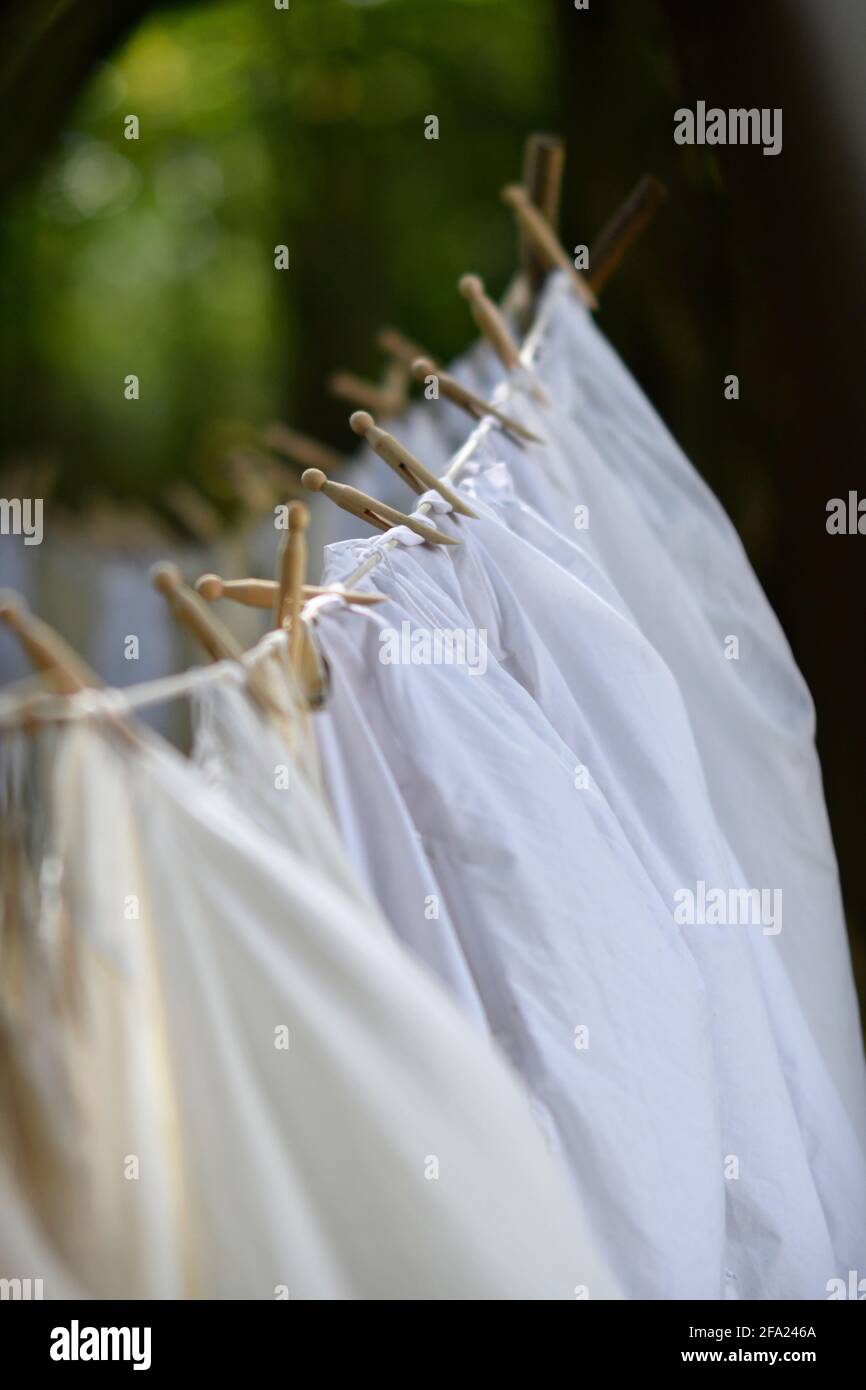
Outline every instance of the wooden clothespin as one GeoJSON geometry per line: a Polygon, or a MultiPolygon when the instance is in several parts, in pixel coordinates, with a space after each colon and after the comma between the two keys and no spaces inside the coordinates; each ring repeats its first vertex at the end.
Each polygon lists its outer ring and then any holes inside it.
{"type": "Polygon", "coordinates": [[[221,598],[226,598],[248,607],[272,610],[279,587],[275,581],[255,579],[227,580],[216,574],[209,573],[200,576],[196,581],[194,587],[197,594],[206,602],[213,602],[221,598]]]}
{"type": "MultiPolygon", "coordinates": [[[[101,690],[105,688],[102,680],[66,641],[49,625],[34,615],[21,595],[11,590],[0,591],[0,618],[15,635],[35,669],[41,674],[53,692],[63,695],[75,695],[87,690],[101,690]]],[[[140,740],[132,725],[115,710],[106,707],[106,716],[117,731],[133,746],[140,747],[140,740]]],[[[21,727],[32,727],[33,716],[25,711],[21,727]]]]}
{"type": "Polygon", "coordinates": [[[419,356],[431,357],[425,350],[398,330],[387,327],[380,330],[377,336],[377,345],[398,360],[409,365],[419,356]]]}
{"type": "Polygon", "coordinates": [[[477,274],[466,274],[458,282],[458,290],[467,301],[478,329],[491,345],[508,372],[520,364],[519,348],[498,308],[486,294],[483,281],[477,274]]]}
{"type": "Polygon", "coordinates": [[[666,186],[653,175],[645,174],[628,197],[605,225],[590,250],[588,278],[593,290],[600,291],[621,262],[628,250],[650,222],[667,195],[666,186]]]}
{"type": "Polygon", "coordinates": [[[209,612],[198,596],[184,583],[179,568],[172,563],[162,562],[152,566],[150,576],[154,588],[164,596],[175,619],[194,636],[213,661],[227,660],[242,661],[243,649],[231,632],[209,612]]]}
{"type": "MultiPolygon", "coordinates": [[[[280,584],[276,581],[252,579],[228,581],[213,573],[199,577],[194,588],[203,600],[210,601],[225,598],[258,609],[274,610],[280,596],[280,584]]],[[[298,669],[293,671],[310,707],[317,709],[323,702],[327,681],[315,652],[309,650],[309,641],[304,641],[298,669]]],[[[386,602],[387,596],[374,591],[365,592],[347,589],[344,585],[338,583],[327,586],[301,584],[301,593],[304,601],[315,597],[333,595],[350,604],[365,606],[386,602]]]]}
{"type": "Polygon", "coordinates": [[[85,689],[102,688],[103,682],[65,640],[51,627],[32,613],[23,597],[12,590],[0,591],[0,618],[15,635],[35,669],[47,678],[52,688],[60,694],[73,694],[85,689]]]}
{"type": "Polygon", "coordinates": [[[297,472],[278,459],[251,449],[234,451],[226,461],[226,471],[235,495],[240,502],[247,517],[257,518],[271,509],[276,496],[300,496],[301,490],[297,472]]]}
{"type": "Polygon", "coordinates": [[[277,421],[262,431],[262,440],[268,447],[285,456],[302,468],[322,468],[330,471],[339,470],[345,466],[347,460],[339,452],[306,435],[292,429],[277,421]]]}
{"type": "Polygon", "coordinates": [[[503,201],[512,209],[525,238],[533,244],[539,260],[545,263],[548,269],[557,268],[564,270],[569,276],[581,300],[591,308],[597,308],[597,300],[587,281],[575,267],[571,259],[559,241],[553,229],[539,209],[533,206],[528,190],[521,185],[514,184],[506,187],[502,193],[503,201]]]}
{"type": "Polygon", "coordinates": [[[163,498],[173,513],[184,525],[196,541],[206,545],[215,541],[226,528],[218,511],[203,494],[189,484],[179,481],[167,486],[163,492],[163,498]]]}
{"type": "Polygon", "coordinates": [[[309,524],[309,510],[303,502],[291,502],[288,511],[288,528],[279,549],[277,564],[277,580],[278,590],[274,608],[274,629],[289,628],[289,660],[292,671],[296,674],[300,671],[302,647],[305,639],[300,617],[303,600],[302,588],[307,562],[306,530],[309,524]]]}
{"type": "Polygon", "coordinates": [[[344,510],[382,531],[386,531],[398,526],[405,526],[430,543],[454,545],[461,542],[381,502],[356,488],[329,480],[324,472],[318,469],[307,469],[302,476],[301,482],[308,490],[316,492],[320,491],[344,510]]]}
{"type": "Polygon", "coordinates": [[[301,616],[303,601],[303,583],[307,560],[306,531],[310,520],[308,507],[300,502],[292,502],[288,512],[288,530],[279,551],[277,565],[276,600],[274,606],[274,626],[277,630],[289,627],[289,665],[295,681],[303,692],[309,706],[316,707],[322,704],[327,686],[326,675],[301,616]]]}
{"type": "Polygon", "coordinates": [[[329,380],[329,388],[332,394],[350,403],[374,410],[384,417],[389,418],[399,415],[403,409],[407,400],[406,385],[407,372],[400,362],[391,363],[382,384],[368,381],[350,372],[342,371],[333,374],[329,380]],[[392,370],[398,368],[398,377],[392,370]]]}
{"type": "Polygon", "coordinates": [[[372,415],[365,411],[355,411],[350,418],[350,426],[355,433],[364,438],[376,454],[404,479],[408,486],[417,494],[433,489],[449,502],[456,513],[476,519],[476,514],[452,487],[440,479],[402,445],[394,436],[377,426],[372,415]]]}
{"type": "MultiPolygon", "coordinates": [[[[273,610],[280,587],[276,581],[251,578],[239,580],[226,580],[215,574],[204,574],[197,580],[194,587],[200,597],[209,602],[224,598],[246,606],[264,610],[273,610]]],[[[338,584],[325,586],[305,584],[301,586],[303,599],[333,594],[343,598],[347,603],[359,605],[371,605],[386,601],[387,596],[373,591],[349,590],[338,584]]]]}
{"type": "MultiPolygon", "coordinates": [[[[528,137],[525,146],[522,184],[526,188],[531,204],[540,212],[555,235],[558,234],[560,204],[566,148],[565,140],[560,136],[544,132],[535,132],[528,137]]],[[[532,304],[535,300],[549,271],[549,265],[539,253],[534,241],[522,230],[522,262],[532,304]]]]}
{"type": "Polygon", "coordinates": [[[437,368],[434,362],[429,358],[421,357],[414,360],[412,367],[412,376],[421,383],[432,377],[438,382],[439,391],[450,400],[465,410],[476,419],[489,415],[496,419],[504,428],[522,440],[542,444],[543,440],[492,404],[486,401],[447,373],[437,368]]]}
{"type": "Polygon", "coordinates": [[[395,359],[387,363],[384,372],[382,382],[382,389],[388,404],[388,415],[395,417],[402,413],[407,404],[409,391],[409,369],[407,364],[401,360],[395,359]]]}
{"type": "MultiPolygon", "coordinates": [[[[186,585],[177,566],[167,561],[153,565],[150,574],[153,587],[164,596],[175,619],[195,637],[213,661],[229,660],[242,665],[244,656],[243,648],[234,636],[208,609],[197,594],[186,585]]],[[[281,717],[282,713],[270,696],[266,684],[258,671],[253,669],[246,672],[247,687],[252,698],[269,717],[281,717]]]]}

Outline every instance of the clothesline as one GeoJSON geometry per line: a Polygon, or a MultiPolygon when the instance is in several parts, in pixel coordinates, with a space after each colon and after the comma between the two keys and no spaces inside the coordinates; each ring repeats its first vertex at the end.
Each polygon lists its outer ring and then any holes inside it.
{"type": "MultiPolygon", "coordinates": [[[[153,707],[187,696],[200,688],[225,680],[233,669],[232,662],[223,661],[123,688],[93,688],[71,696],[39,691],[0,698],[0,727],[9,728],[29,723],[63,723],[112,713],[118,715],[153,707]]],[[[555,307],[561,295],[571,288],[569,282],[563,280],[554,284],[520,348],[521,366],[529,373],[542,344],[555,307]]],[[[383,551],[392,549],[399,541],[386,539],[333,593],[314,597],[305,603],[302,613],[311,618],[326,603],[339,600],[339,589],[351,589],[378,564],[383,551]]],[[[481,420],[455,455],[443,476],[448,483],[456,480],[480,443],[498,422],[489,414],[481,420]]],[[[492,405],[502,405],[514,395],[516,380],[512,377],[500,383],[493,392],[492,405]]],[[[421,501],[414,515],[429,515],[431,503],[421,501]]],[[[279,639],[281,633],[270,633],[262,641],[279,639]]],[[[261,641],[252,651],[262,651],[261,641]]]]}
{"type": "MultiPolygon", "coordinates": [[[[530,371],[543,341],[546,331],[559,297],[572,288],[570,282],[561,279],[549,294],[521,346],[520,361],[525,370],[530,371]]],[[[442,477],[448,484],[456,481],[465,466],[470,460],[479,444],[498,422],[493,415],[487,415],[479,423],[455,455],[442,477]]],[[[346,587],[352,588],[378,565],[384,552],[399,544],[395,538],[384,542],[343,580],[346,587]]],[[[515,386],[514,378],[509,378],[499,384],[493,392],[491,405],[501,406],[513,397],[515,386]]],[[[412,515],[416,517],[429,515],[433,503],[422,501],[412,515]]],[[[316,600],[309,601],[302,612],[306,612],[316,600]]]]}
{"type": "MultiPolygon", "coordinates": [[[[115,1164],[97,1170],[115,1210],[140,1200],[140,1224],[107,1219],[98,1235],[111,1258],[158,1213],[177,1211],[200,1241],[206,1292],[249,1296],[288,1279],[293,1296],[375,1294],[465,1280],[472,1293],[591,1287],[605,1297],[605,1269],[630,1298],[820,1298],[840,1269],[853,1269],[866,1233],[865,1078],[835,859],[822,797],[808,693],[731,524],[562,277],[552,282],[496,399],[545,392],[545,451],[527,457],[507,429],[466,466],[497,421],[488,415],[456,435],[437,412],[428,463],[451,481],[465,469],[475,512],[456,549],[436,549],[397,527],[329,549],[327,573],[354,584],[388,551],[375,585],[390,607],[347,622],[336,585],[304,606],[333,683],[327,712],[309,721],[285,653],[291,629],[277,629],[245,654],[225,644],[215,665],[125,691],[79,689],[54,704],[90,718],[62,728],[46,785],[38,739],[11,750],[3,779],[23,868],[7,897],[39,943],[87,940],[80,969],[94,1001],[123,1022],[126,1047],[66,1048],[112,1080],[124,1151],[148,1138],[166,1181],[128,1185],[115,1164]],[[488,1108],[498,1053],[520,1074],[520,1094],[568,1177],[591,1236],[533,1210],[550,1188],[527,1113],[488,1108]],[[149,738],[150,757],[135,757],[105,730],[132,706],[193,691],[189,760],[149,738]],[[266,654],[279,654],[261,681],[298,734],[289,752],[246,697],[244,675],[266,654]],[[275,1066],[269,1019],[292,1024],[292,1060],[275,1066]],[[719,632],[750,634],[741,667],[724,667],[719,632]],[[449,630],[459,659],[443,660],[411,640],[449,630]],[[452,1010],[453,1003],[485,1040],[486,1073],[452,1010]],[[577,543],[570,500],[577,495],[594,519],[577,543]],[[501,1258],[499,1211],[522,1222],[501,1258]],[[442,1157],[444,1181],[432,1205],[422,1184],[442,1157]],[[167,1092],[126,1084],[153,1066],[167,1092]],[[468,656],[468,636],[484,632],[483,667],[468,656]],[[129,896],[142,911],[130,930],[119,914],[129,896]],[[395,661],[385,641],[397,632],[409,639],[395,661]],[[695,907],[711,895],[725,904],[721,917],[695,907]],[[529,1266],[564,1251],[565,1270],[529,1266]],[[46,808],[49,834],[28,831],[46,808]],[[526,1164],[502,1172],[525,1142],[526,1164]],[[70,930],[49,930],[61,907],[70,930]],[[256,1200],[237,1206],[238,1181],[256,1200]]],[[[183,1265],[149,1271],[145,1242],[131,1240],[136,1287],[187,1290],[183,1265]]],[[[83,1249],[74,1268],[87,1284],[124,1286],[83,1249]]],[[[49,1007],[26,1032],[37,1070],[49,1007]]],[[[436,493],[414,498],[421,516],[437,510],[436,493]]]]}
{"type": "Polygon", "coordinates": [[[117,712],[143,709],[183,696],[199,686],[224,678],[229,663],[219,663],[208,667],[193,667],[184,672],[131,686],[122,690],[94,688],[80,692],[73,696],[38,691],[24,695],[9,697],[0,702],[0,727],[11,727],[31,719],[39,723],[67,722],[100,714],[110,710],[117,712]]]}
{"type": "MultiPolygon", "coordinates": [[[[188,695],[203,687],[218,684],[231,678],[235,669],[234,663],[225,659],[207,666],[194,666],[183,672],[123,688],[91,688],[72,695],[61,695],[39,690],[0,699],[0,728],[10,728],[32,721],[38,724],[67,722],[101,716],[109,713],[117,715],[145,709],[188,695]]],[[[266,646],[285,642],[288,634],[278,631],[266,634],[250,652],[244,654],[243,664],[248,667],[260,656],[266,646]]],[[[335,590],[334,598],[338,600],[339,592],[335,590]]]]}

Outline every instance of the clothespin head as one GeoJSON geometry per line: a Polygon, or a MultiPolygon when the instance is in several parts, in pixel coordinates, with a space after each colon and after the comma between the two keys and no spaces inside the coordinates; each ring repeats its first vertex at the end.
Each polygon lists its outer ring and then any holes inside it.
{"type": "Polygon", "coordinates": [[[169,562],[160,562],[151,567],[150,576],[153,587],[168,599],[172,597],[182,582],[182,577],[177,566],[169,562]]]}
{"type": "Polygon", "coordinates": [[[350,426],[355,433],[365,438],[370,446],[407,484],[417,495],[433,489],[450,503],[453,510],[459,514],[471,517],[477,516],[455,490],[436,476],[391,434],[377,426],[372,414],[365,411],[355,411],[350,418],[350,426]]]}
{"type": "Polygon", "coordinates": [[[465,298],[469,299],[474,295],[482,294],[484,291],[484,283],[480,276],[474,273],[468,273],[461,276],[458,281],[458,290],[465,298]]]}
{"type": "Polygon", "coordinates": [[[486,401],[447,373],[439,370],[431,359],[419,356],[412,364],[412,375],[417,381],[426,382],[431,376],[437,380],[440,392],[475,418],[481,418],[486,415],[495,418],[507,431],[526,441],[542,444],[546,442],[492,404],[486,401]]]}
{"type": "Polygon", "coordinates": [[[581,300],[591,308],[597,308],[597,301],[588,283],[576,268],[561,244],[554,230],[542,213],[532,202],[528,191],[523,185],[513,184],[505,187],[502,192],[502,199],[513,211],[523,235],[535,248],[538,258],[548,269],[559,268],[568,274],[581,300]]]}
{"type": "Polygon", "coordinates": [[[196,582],[195,587],[196,592],[204,599],[209,602],[213,602],[223,596],[224,588],[224,582],[220,576],[213,574],[202,575],[196,582]]]}
{"type": "Polygon", "coordinates": [[[322,470],[313,468],[305,471],[301,479],[302,485],[310,491],[321,492],[344,510],[382,531],[386,531],[398,526],[405,526],[429,542],[436,544],[460,544],[458,540],[387,505],[351,486],[332,482],[322,470]]]}
{"type": "Polygon", "coordinates": [[[476,274],[465,274],[458,280],[458,290],[467,301],[478,328],[491,345],[508,372],[518,366],[520,361],[519,349],[496,305],[487,295],[482,279],[476,274]]]}
{"type": "Polygon", "coordinates": [[[368,411],[362,410],[356,410],[349,418],[350,428],[359,436],[365,437],[370,429],[372,429],[375,425],[374,417],[368,411]]]}

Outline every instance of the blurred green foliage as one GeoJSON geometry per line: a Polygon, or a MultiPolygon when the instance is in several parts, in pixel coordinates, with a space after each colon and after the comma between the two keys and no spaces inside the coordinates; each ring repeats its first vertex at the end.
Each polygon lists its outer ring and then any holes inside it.
{"type": "Polygon", "coordinates": [[[555,119],[554,49],[548,7],[519,0],[409,0],[294,0],[288,12],[264,0],[236,0],[151,15],[89,82],[47,166],[14,199],[0,228],[4,311],[0,342],[4,454],[57,459],[60,497],[73,504],[95,491],[154,500],[167,480],[186,476],[218,492],[217,461],[233,422],[262,423],[276,414],[349,448],[345,408],[327,397],[324,378],[338,365],[377,375],[382,365],[371,338],[380,324],[393,320],[436,352],[457,351],[470,337],[465,305],[452,289],[461,271],[479,269],[498,293],[514,269],[514,233],[498,189],[519,172],[525,133],[555,119]],[[129,372],[141,378],[140,400],[125,400],[122,383],[129,372]],[[291,269],[274,269],[274,246],[290,247],[291,269]],[[424,117],[438,115],[441,139],[424,139],[424,117]],[[128,115],[139,117],[140,139],[123,136],[128,115]]]}

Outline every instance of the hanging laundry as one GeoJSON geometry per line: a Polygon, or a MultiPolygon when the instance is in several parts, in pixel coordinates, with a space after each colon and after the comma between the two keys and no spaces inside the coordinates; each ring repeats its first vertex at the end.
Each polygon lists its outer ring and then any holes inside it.
{"type": "MultiPolygon", "coordinates": [[[[450,562],[422,543],[384,552],[375,574],[394,602],[350,616],[340,606],[323,610],[316,629],[330,669],[334,704],[317,717],[325,762],[350,741],[329,731],[350,704],[359,708],[389,769],[443,892],[495,1036],[529,1086],[539,1117],[562,1152],[602,1248],[627,1293],[642,1297],[721,1297],[724,1250],[724,1188],[712,1040],[703,984],[682,936],[598,788],[575,789],[575,759],[530,697],[489,654],[483,678],[458,664],[384,664],[380,656],[402,624],[460,634],[467,617],[443,584],[450,562]]],[[[326,574],[339,579],[372,548],[369,542],[332,547],[326,574]]]]}
{"type": "Polygon", "coordinates": [[[569,564],[564,540],[556,548],[562,565],[512,532],[503,520],[514,518],[527,530],[531,509],[501,503],[508,491],[502,465],[492,464],[492,487],[481,466],[463,487],[477,515],[471,520],[449,518],[450,504],[433,492],[425,498],[439,527],[459,536],[463,544],[431,554],[415,546],[376,571],[376,583],[387,592],[389,573],[399,562],[403,594],[408,570],[422,570],[425,582],[435,578],[462,607],[465,626],[483,631],[497,658],[532,696],[575,755],[575,770],[598,784],[670,912],[699,885],[714,885],[732,906],[731,917],[675,916],[704,979],[713,1021],[724,1151],[739,1177],[726,1186],[730,1229],[725,1261],[744,1297],[820,1297],[833,1273],[866,1244],[866,1167],[850,1122],[775,953],[775,938],[783,928],[781,898],[772,899],[774,916],[763,915],[765,897],[753,895],[716,822],[685,707],[670,671],[632,622],[582,581],[597,579],[578,549],[569,564]]]}
{"type": "MultiPolygon", "coordinates": [[[[573,1298],[577,1289],[601,1298],[616,1294],[518,1092],[501,1064],[380,927],[359,920],[368,910],[285,846],[278,857],[272,842],[176,755],[153,740],[134,748],[101,716],[62,730],[55,769],[54,816],[62,889],[75,939],[106,975],[113,967],[119,1010],[90,1054],[100,1064],[94,1085],[127,1071],[129,1105],[115,1088],[101,1094],[110,1124],[85,1133],[85,1149],[98,1173],[97,1216],[114,1188],[128,1190],[127,1205],[152,1208],[156,1230],[119,1222],[113,1228],[115,1248],[126,1245],[131,1279],[109,1283],[103,1266],[67,1257],[62,1270],[89,1292],[106,1295],[150,1285],[153,1294],[223,1297],[326,1297],[573,1298]],[[109,1050],[127,1037],[136,1025],[135,1046],[109,1050]],[[140,1159],[134,1181],[126,1181],[125,1166],[140,1159]]],[[[85,994],[84,1012],[97,1014],[106,997],[85,994]]]]}
{"type": "MultiPolygon", "coordinates": [[[[370,495],[350,515],[321,501],[309,536],[302,507],[280,558],[278,628],[246,654],[166,566],[156,584],[189,634],[162,633],[163,652],[201,642],[215,665],[129,694],[80,689],[97,681],[47,629],[28,628],[14,602],[2,616],[69,698],[5,692],[0,709],[0,1275],[29,1297],[254,1298],[823,1298],[859,1265],[866,1242],[866,1076],[833,847],[822,794],[812,699],[733,527],[584,307],[592,295],[521,187],[503,193],[516,215],[524,249],[554,265],[523,346],[476,274],[458,282],[482,336],[448,371],[498,409],[472,432],[433,363],[414,368],[426,396],[396,421],[352,421],[424,496],[411,498],[401,477],[365,446],[340,478],[370,495]],[[298,618],[306,548],[330,539],[324,579],[379,590],[384,603],[352,608],[335,593],[312,598],[298,618]],[[191,697],[195,747],[187,762],[130,716],[177,724],[166,695],[191,697]],[[401,524],[369,541],[355,535],[384,500],[401,524]]],[[[118,554],[113,594],[90,566],[97,630],[80,604],[63,608],[72,640],[114,662],[154,605],[118,554]]],[[[232,578],[263,506],[256,550],[273,573],[272,484],[243,492],[248,524],[225,541],[220,573],[232,578]]],[[[602,280],[659,188],[647,179],[600,256],[602,280]]],[[[405,397],[406,367],[387,375],[384,414],[405,397]]],[[[263,612],[235,610],[246,645],[262,630],[263,612]]],[[[320,471],[326,497],[353,505],[320,471]]]]}
{"type": "MultiPolygon", "coordinates": [[[[92,845],[112,826],[120,832],[123,810],[103,796],[99,818],[71,826],[70,817],[53,815],[58,748],[65,736],[47,728],[39,737],[10,732],[0,738],[4,794],[3,970],[0,974],[0,1130],[3,1153],[24,1206],[18,1226],[35,1230],[51,1257],[44,1268],[45,1297],[56,1297],[70,1284],[84,1296],[181,1297],[185,1291],[177,1165],[168,1140],[175,1129],[163,1077],[164,1063],[148,980],[146,945],[134,922],[139,907],[121,863],[109,855],[89,883],[92,845]],[[77,854],[76,871],[88,884],[89,913],[63,882],[66,855],[77,854]],[[50,1281],[51,1269],[62,1277],[59,1287],[50,1281]],[[71,852],[66,835],[74,831],[76,842],[71,852]]],[[[20,1265],[0,1273],[19,1276],[20,1265]]]]}
{"type": "Polygon", "coordinates": [[[277,633],[264,640],[248,661],[266,678],[269,696],[284,715],[282,732],[260,716],[244,690],[240,671],[227,671],[225,680],[201,686],[194,694],[196,735],[193,756],[212,783],[217,785],[263,830],[281,844],[287,844],[353,897],[363,897],[363,885],[383,915],[368,909],[367,918],[383,926],[386,918],[403,941],[445,984],[481,1033],[487,1031],[483,1007],[439,889],[387,769],[364,723],[348,709],[342,718],[326,721],[326,740],[338,727],[342,740],[340,753],[326,759],[333,783],[328,805],[309,713],[303,710],[285,661],[286,633],[277,633]]]}
{"type": "Polygon", "coordinates": [[[574,537],[607,574],[643,631],[675,675],[686,703],[719,822],[749,883],[781,892],[785,924],[775,943],[804,1014],[866,1154],[866,1071],[837,871],[815,747],[813,705],[783,634],[723,509],[686,459],[592,321],[555,276],[548,290],[550,333],[536,369],[558,406],[544,411],[520,388],[510,405],[549,445],[519,452],[503,437],[500,452],[508,459],[518,491],[563,535],[574,537]]]}

